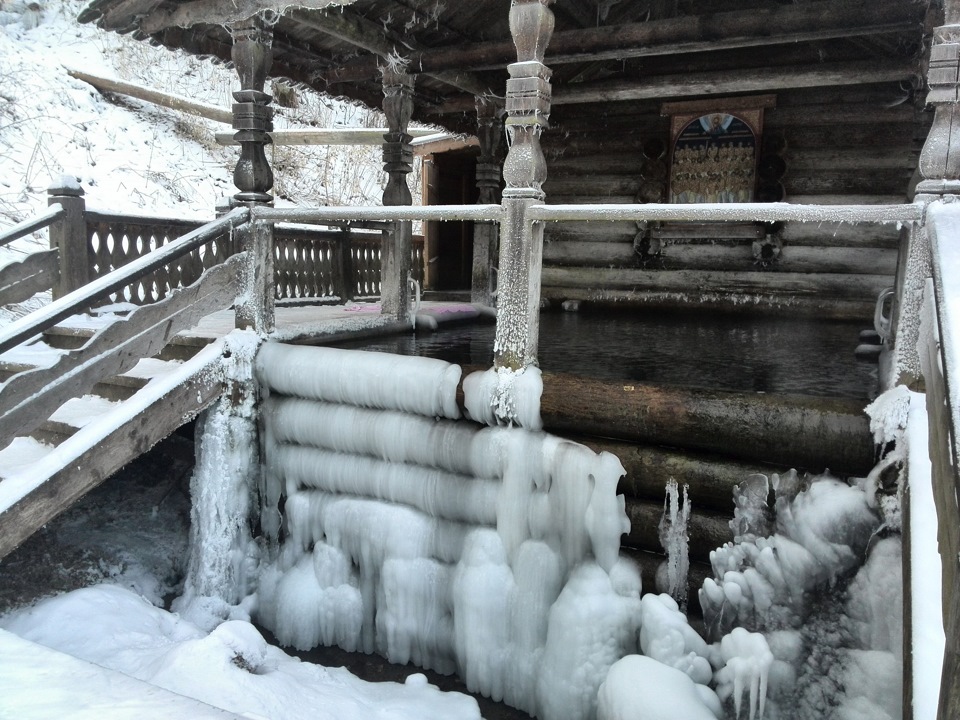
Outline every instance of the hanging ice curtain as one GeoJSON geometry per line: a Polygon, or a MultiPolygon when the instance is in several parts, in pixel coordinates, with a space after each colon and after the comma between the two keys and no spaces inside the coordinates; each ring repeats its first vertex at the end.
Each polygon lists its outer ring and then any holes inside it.
{"type": "Polygon", "coordinates": [[[674,142],[670,183],[670,203],[712,203],[751,202],[754,198],[757,138],[745,121],[731,114],[713,113],[700,116],[687,124],[674,142]]]}

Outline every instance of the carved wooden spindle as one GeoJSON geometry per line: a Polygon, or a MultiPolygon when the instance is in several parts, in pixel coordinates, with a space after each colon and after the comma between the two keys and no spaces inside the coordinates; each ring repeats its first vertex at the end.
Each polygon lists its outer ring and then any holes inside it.
{"type": "MultiPolygon", "coordinates": [[[[389,130],[384,136],[383,154],[384,170],[389,177],[383,195],[384,206],[412,205],[412,198],[407,179],[412,169],[412,137],[407,132],[413,109],[414,76],[385,67],[383,71],[384,110],[389,130]]],[[[407,280],[411,267],[412,226],[409,221],[394,222],[392,234],[384,232],[381,266],[381,294],[382,312],[400,319],[405,319],[410,294],[407,280]]]]}
{"type": "Polygon", "coordinates": [[[929,93],[926,101],[934,107],[935,113],[932,125],[920,156],[919,168],[924,180],[917,186],[918,193],[939,195],[948,193],[955,194],[960,190],[960,105],[958,95],[960,91],[960,0],[946,0],[944,25],[935,28],[928,70],[929,93]]]}
{"type": "MultiPolygon", "coordinates": [[[[233,198],[234,204],[254,205],[272,203],[272,197],[269,192],[273,185],[273,174],[265,153],[265,146],[271,142],[268,134],[272,129],[271,96],[263,91],[266,77],[272,63],[272,29],[257,15],[231,26],[233,41],[231,56],[240,79],[241,89],[233,93],[233,127],[238,131],[233,137],[241,145],[241,154],[234,173],[234,182],[239,191],[233,198]]],[[[274,327],[275,284],[274,280],[273,229],[269,223],[258,222],[245,224],[235,231],[240,247],[248,252],[247,261],[242,269],[236,308],[236,327],[251,328],[262,334],[270,333],[274,327]]]]}
{"type": "MultiPolygon", "coordinates": [[[[503,125],[502,117],[504,109],[502,101],[491,98],[477,98],[476,105],[480,153],[476,168],[476,181],[479,192],[478,204],[494,204],[500,202],[501,176],[501,167],[498,157],[503,125]]],[[[491,273],[495,258],[497,243],[497,225],[491,222],[477,222],[474,226],[474,237],[471,302],[492,306],[492,284],[491,273]]]]}
{"type": "Polygon", "coordinates": [[[539,325],[540,277],[542,263],[543,225],[526,223],[526,209],[532,205],[542,204],[544,197],[542,185],[546,178],[546,163],[540,144],[540,134],[548,125],[551,98],[550,71],[542,61],[553,30],[555,17],[549,7],[553,0],[513,0],[510,11],[510,28],[517,51],[517,62],[508,66],[506,108],[508,115],[506,126],[510,148],[504,164],[503,175],[506,185],[503,194],[504,217],[501,227],[498,279],[498,315],[494,350],[496,367],[516,370],[536,363],[539,325]]]}

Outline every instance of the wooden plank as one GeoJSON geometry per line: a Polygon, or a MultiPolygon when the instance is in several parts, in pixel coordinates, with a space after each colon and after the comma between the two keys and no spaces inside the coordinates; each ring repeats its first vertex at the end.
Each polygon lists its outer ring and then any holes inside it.
{"type": "MultiPolygon", "coordinates": [[[[172,7],[162,6],[155,8],[139,21],[141,30],[145,35],[152,35],[174,27],[188,28],[198,24],[226,25],[245,20],[259,13],[271,13],[278,17],[292,6],[288,0],[265,1],[261,0],[194,0],[178,4],[172,7]]],[[[295,7],[305,10],[317,10],[341,4],[341,0],[296,0],[295,7]]]]}
{"type": "Polygon", "coordinates": [[[905,198],[914,172],[914,167],[907,167],[858,169],[851,171],[837,171],[825,168],[811,171],[802,171],[791,169],[788,162],[788,172],[782,181],[788,198],[797,195],[836,195],[867,194],[890,195],[901,193],[905,198]]]}
{"type": "Polygon", "coordinates": [[[542,275],[542,285],[573,288],[628,289],[639,291],[734,294],[738,295],[767,294],[800,295],[827,295],[843,298],[875,298],[883,288],[889,286],[892,277],[885,275],[847,275],[752,271],[732,273],[715,271],[675,270],[662,271],[627,268],[576,268],[544,267],[542,275]]]}
{"type": "MultiPolygon", "coordinates": [[[[149,403],[138,412],[131,413],[120,423],[111,418],[90,424],[60,445],[29,479],[32,488],[22,493],[3,492],[5,483],[17,482],[11,479],[0,480],[0,528],[0,559],[10,553],[28,537],[126,464],[147,450],[216,401],[223,390],[222,374],[209,370],[219,360],[220,350],[219,344],[185,368],[191,372],[181,372],[177,383],[162,393],[155,392],[149,403]]],[[[141,393],[151,393],[148,386],[141,393]]]]}
{"type": "Polygon", "coordinates": [[[605,223],[572,221],[559,223],[548,223],[545,227],[545,238],[548,243],[575,242],[627,242],[631,244],[638,231],[636,223],[628,221],[607,222],[605,223]]]}
{"type": "MultiPolygon", "coordinates": [[[[382,145],[384,141],[384,134],[390,132],[388,128],[312,128],[296,130],[278,130],[268,133],[272,143],[277,146],[341,146],[382,145]]],[[[234,133],[215,133],[216,143],[225,146],[236,146],[241,144],[234,139],[234,133]]],[[[425,137],[438,134],[435,129],[425,128],[408,128],[407,133],[413,137],[425,137]]],[[[462,141],[458,141],[462,146],[466,146],[462,141]]]]}
{"type": "Polygon", "coordinates": [[[172,294],[163,301],[136,309],[126,318],[110,325],[92,337],[79,350],[63,354],[57,363],[48,368],[40,368],[14,376],[0,387],[0,443],[5,444],[16,435],[26,434],[37,427],[68,399],[85,393],[104,377],[121,374],[132,368],[140,359],[155,355],[179,332],[193,327],[206,315],[230,306],[235,298],[238,269],[243,261],[242,253],[209,270],[194,284],[172,294]]]}
{"type": "Polygon", "coordinates": [[[165,107],[195,115],[218,122],[229,124],[233,122],[233,113],[229,110],[197,102],[188,98],[159,91],[123,81],[99,77],[76,69],[67,69],[70,76],[87,83],[104,92],[110,92],[124,95],[165,107]]]}
{"type": "Polygon", "coordinates": [[[53,222],[62,218],[65,212],[62,206],[58,203],[53,203],[42,213],[33,218],[26,220],[0,232],[0,246],[4,246],[18,239],[48,226],[53,222]]]}
{"type": "Polygon", "coordinates": [[[4,305],[22,302],[39,292],[51,289],[59,277],[59,251],[54,249],[30,254],[21,260],[12,262],[0,269],[0,305],[4,305]]]}
{"type": "Polygon", "coordinates": [[[899,249],[899,231],[895,225],[858,224],[844,223],[809,223],[792,222],[785,223],[782,237],[785,245],[861,247],[877,247],[887,249],[899,249]]]}
{"type": "Polygon", "coordinates": [[[916,166],[919,155],[919,147],[915,150],[905,148],[900,152],[891,152],[889,148],[866,148],[854,150],[843,148],[816,148],[789,149],[787,156],[789,173],[797,173],[805,171],[816,171],[877,170],[908,169],[911,173],[916,166]]]}

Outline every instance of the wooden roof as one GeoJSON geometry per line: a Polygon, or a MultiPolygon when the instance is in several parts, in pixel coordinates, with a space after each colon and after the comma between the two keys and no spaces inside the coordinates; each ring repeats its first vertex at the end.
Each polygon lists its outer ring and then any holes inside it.
{"type": "MultiPolygon", "coordinates": [[[[612,102],[679,99],[766,92],[805,87],[840,87],[884,83],[908,89],[922,87],[923,37],[938,20],[929,3],[900,0],[824,0],[790,3],[780,0],[561,0],[552,6],[557,26],[545,59],[553,71],[554,106],[612,102]]],[[[501,0],[303,0],[304,7],[287,9],[274,26],[274,75],[379,107],[382,96],[378,69],[388,56],[401,56],[417,77],[415,119],[472,132],[475,95],[504,95],[507,64],[516,59],[508,24],[508,4],[501,0]],[[348,4],[318,10],[334,1],[348,4]]],[[[158,44],[229,61],[231,41],[221,9],[235,4],[227,0],[92,0],[79,19],[158,44]]]]}

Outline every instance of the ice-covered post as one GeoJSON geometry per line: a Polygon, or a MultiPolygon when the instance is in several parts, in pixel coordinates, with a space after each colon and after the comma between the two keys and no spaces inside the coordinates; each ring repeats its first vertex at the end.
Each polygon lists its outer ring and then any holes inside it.
{"type": "Polygon", "coordinates": [[[87,284],[90,279],[90,253],[86,229],[84,191],[78,182],[70,176],[63,176],[48,188],[48,205],[60,204],[65,212],[64,217],[49,225],[49,247],[59,251],[59,277],[52,289],[52,296],[55,300],[87,284]]]}
{"type": "MultiPolygon", "coordinates": [[[[494,204],[500,202],[501,170],[498,154],[502,133],[503,102],[495,98],[478,97],[476,101],[477,123],[477,136],[479,140],[480,152],[476,168],[476,177],[479,204],[494,204]]],[[[475,222],[474,235],[471,302],[492,306],[492,282],[491,275],[497,244],[497,225],[491,222],[475,222]]]]}
{"type": "MultiPolygon", "coordinates": [[[[383,71],[382,83],[384,96],[383,107],[389,131],[384,135],[383,154],[384,170],[388,176],[387,184],[383,194],[383,205],[412,205],[412,198],[407,179],[412,169],[413,156],[411,142],[412,138],[407,132],[413,109],[413,98],[414,76],[388,66],[383,71]]],[[[409,298],[408,277],[411,269],[412,225],[409,221],[398,221],[393,223],[392,233],[384,232],[381,262],[381,294],[382,312],[401,320],[406,318],[409,298]]]]}
{"type": "Polygon", "coordinates": [[[498,312],[494,353],[495,368],[517,370],[537,363],[541,268],[542,263],[543,225],[526,222],[526,211],[530,206],[542,204],[545,196],[541,186],[546,178],[546,163],[540,144],[540,134],[548,125],[551,98],[550,71],[542,61],[554,27],[554,14],[548,7],[554,0],[513,0],[510,11],[510,28],[517,51],[517,62],[509,64],[506,100],[506,128],[510,147],[504,164],[503,219],[501,226],[498,274],[498,312]]]}
{"type": "MultiPolygon", "coordinates": [[[[272,30],[258,14],[231,26],[233,41],[231,56],[240,79],[240,90],[233,93],[233,127],[238,131],[233,137],[241,145],[241,154],[234,172],[234,182],[239,191],[233,198],[233,204],[251,206],[272,204],[272,197],[269,192],[273,185],[273,175],[264,148],[271,141],[268,134],[272,129],[271,96],[263,91],[266,77],[272,63],[272,30]]],[[[248,253],[242,273],[236,306],[236,327],[251,328],[262,334],[272,332],[274,324],[273,229],[269,223],[253,222],[235,229],[239,246],[248,253]]]]}
{"type": "MultiPolygon", "coordinates": [[[[916,188],[916,202],[928,203],[944,196],[960,194],[960,105],[957,100],[960,89],[960,0],[946,0],[944,24],[934,29],[928,69],[928,103],[934,107],[934,119],[920,155],[919,170],[923,179],[916,188]]],[[[903,244],[897,278],[896,304],[893,312],[894,352],[892,372],[894,383],[916,387],[920,378],[920,366],[917,350],[919,325],[915,320],[920,317],[923,289],[926,279],[932,275],[929,242],[925,226],[913,226],[903,244]]]]}

